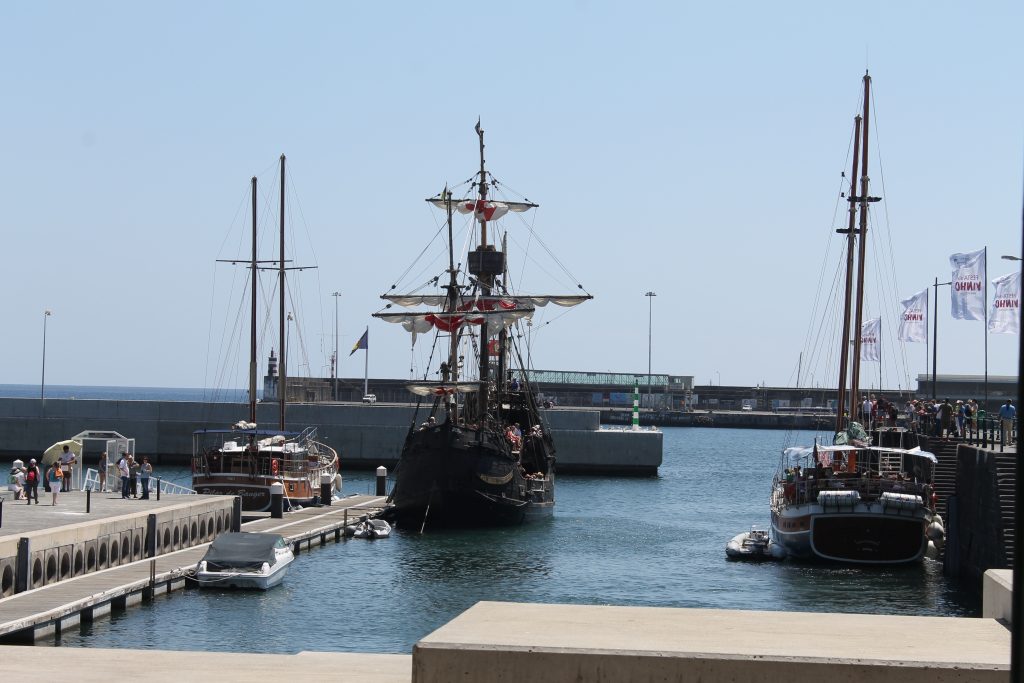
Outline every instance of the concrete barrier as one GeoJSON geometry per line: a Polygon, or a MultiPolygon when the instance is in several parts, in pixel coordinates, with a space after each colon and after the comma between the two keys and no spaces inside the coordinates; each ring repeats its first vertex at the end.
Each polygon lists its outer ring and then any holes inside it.
{"type": "Polygon", "coordinates": [[[538,683],[569,681],[743,681],[801,683],[832,681],[931,683],[950,681],[1005,681],[1009,672],[1010,632],[995,620],[981,619],[694,609],[525,604],[480,602],[415,645],[413,652],[413,683],[527,681],[538,683]]]}
{"type": "Polygon", "coordinates": [[[1006,569],[996,569],[986,571],[983,578],[983,593],[982,616],[986,618],[997,619],[1008,625],[1012,625],[1013,571],[1006,569]]]}

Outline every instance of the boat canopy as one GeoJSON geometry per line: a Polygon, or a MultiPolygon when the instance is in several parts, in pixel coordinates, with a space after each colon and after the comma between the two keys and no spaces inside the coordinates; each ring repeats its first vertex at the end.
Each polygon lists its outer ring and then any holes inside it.
{"type": "Polygon", "coordinates": [[[275,564],[275,548],[284,547],[283,537],[279,534],[244,532],[227,532],[216,537],[202,559],[206,561],[209,567],[222,570],[227,569],[248,569],[260,567],[264,563],[275,564]]]}
{"type": "Polygon", "coordinates": [[[260,437],[267,437],[282,436],[286,438],[292,438],[300,436],[300,432],[285,431],[273,429],[207,429],[205,428],[193,431],[193,436],[207,434],[226,435],[242,435],[260,437]]]}
{"type": "MultiPolygon", "coordinates": [[[[912,449],[903,449],[888,447],[881,447],[865,446],[861,447],[848,445],[818,445],[816,449],[818,453],[841,453],[871,451],[882,453],[908,455],[922,458],[937,464],[937,459],[935,455],[916,447],[912,449]]],[[[784,457],[787,464],[795,463],[812,458],[815,452],[815,447],[789,447],[784,450],[784,457]]]]}

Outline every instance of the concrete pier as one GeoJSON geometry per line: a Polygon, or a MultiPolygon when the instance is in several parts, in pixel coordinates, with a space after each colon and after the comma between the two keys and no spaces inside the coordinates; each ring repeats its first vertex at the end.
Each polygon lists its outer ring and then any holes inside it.
{"type": "Polygon", "coordinates": [[[536,683],[570,681],[695,681],[819,683],[823,680],[869,682],[899,680],[904,683],[939,683],[949,681],[1006,681],[1010,660],[1010,631],[993,619],[977,619],[696,609],[527,604],[480,602],[415,645],[413,655],[413,683],[525,681],[536,683]]]}

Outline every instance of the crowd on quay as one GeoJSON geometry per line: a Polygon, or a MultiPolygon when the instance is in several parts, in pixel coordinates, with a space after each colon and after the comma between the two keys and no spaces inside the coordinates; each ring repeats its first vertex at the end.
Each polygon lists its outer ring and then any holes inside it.
{"type": "MultiPolygon", "coordinates": [[[[9,475],[8,490],[14,493],[14,500],[25,500],[28,505],[39,503],[39,485],[43,484],[44,490],[52,495],[51,506],[57,506],[59,493],[71,490],[72,469],[78,458],[64,445],[62,454],[43,470],[35,458],[30,458],[27,466],[20,460],[15,461],[9,475]]],[[[116,490],[111,486],[111,491],[121,492],[121,499],[150,499],[149,484],[154,468],[145,455],[137,462],[133,454],[122,454],[116,463],[120,484],[116,490]]],[[[99,475],[99,492],[106,492],[110,464],[107,453],[103,451],[97,464],[99,475]]]]}
{"type": "MultiPolygon", "coordinates": [[[[902,412],[906,417],[906,425],[911,431],[946,440],[956,439],[963,440],[979,433],[979,429],[998,427],[1000,443],[1005,446],[1014,444],[1016,437],[1016,408],[1009,398],[1001,406],[998,413],[998,422],[981,407],[975,399],[959,399],[954,402],[946,398],[942,400],[928,399],[911,399],[906,403],[902,412]]],[[[869,394],[860,407],[860,418],[865,426],[882,429],[896,426],[901,412],[894,402],[869,394]]]]}

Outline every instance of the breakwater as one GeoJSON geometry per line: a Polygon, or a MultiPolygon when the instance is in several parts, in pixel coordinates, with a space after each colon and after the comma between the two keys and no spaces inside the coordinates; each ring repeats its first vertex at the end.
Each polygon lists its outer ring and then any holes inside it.
{"type": "MultiPolygon", "coordinates": [[[[192,432],[202,429],[224,429],[248,415],[245,404],[176,401],[0,398],[0,455],[11,457],[36,456],[51,444],[88,429],[111,430],[136,439],[136,452],[153,456],[159,464],[186,464],[192,452],[192,432]]],[[[288,404],[287,425],[292,432],[316,425],[319,437],[340,451],[344,468],[374,468],[381,465],[390,467],[397,463],[405,437],[417,418],[421,422],[427,417],[423,410],[417,417],[413,406],[394,404],[288,404]]],[[[662,433],[649,430],[633,431],[601,428],[598,410],[554,409],[542,411],[556,442],[558,472],[636,475],[655,475],[662,462],[662,433]]],[[[277,425],[279,405],[270,403],[257,405],[257,422],[262,425],[277,425]]]]}

